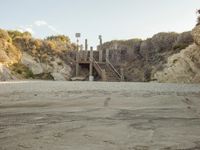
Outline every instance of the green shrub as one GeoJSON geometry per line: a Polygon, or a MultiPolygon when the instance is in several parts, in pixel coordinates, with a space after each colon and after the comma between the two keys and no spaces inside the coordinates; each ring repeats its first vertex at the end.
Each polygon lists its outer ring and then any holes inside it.
{"type": "Polygon", "coordinates": [[[32,37],[31,33],[27,32],[23,32],[23,33],[15,30],[13,31],[8,31],[9,36],[13,39],[17,38],[18,37],[22,37],[20,38],[25,37],[27,38],[27,37],[31,38],[32,37]]]}
{"type": "Polygon", "coordinates": [[[18,74],[24,78],[29,79],[30,78],[34,78],[34,75],[30,69],[24,65],[20,63],[16,63],[18,64],[14,64],[9,68],[11,69],[13,74],[18,74]]]}
{"type": "Polygon", "coordinates": [[[15,71],[19,74],[22,74],[22,70],[15,69],[17,70],[15,71]]]}
{"type": "Polygon", "coordinates": [[[175,50],[180,50],[184,49],[189,45],[187,44],[181,43],[183,44],[174,45],[173,48],[175,50]]]}
{"type": "Polygon", "coordinates": [[[60,41],[66,43],[70,43],[70,40],[68,36],[63,35],[60,35],[56,36],[50,36],[46,38],[47,40],[60,41]]]}
{"type": "Polygon", "coordinates": [[[27,69],[25,73],[25,77],[28,78],[34,78],[34,75],[31,70],[27,69]]]}
{"type": "Polygon", "coordinates": [[[60,66],[62,66],[62,62],[58,62],[56,63],[60,66]]]}

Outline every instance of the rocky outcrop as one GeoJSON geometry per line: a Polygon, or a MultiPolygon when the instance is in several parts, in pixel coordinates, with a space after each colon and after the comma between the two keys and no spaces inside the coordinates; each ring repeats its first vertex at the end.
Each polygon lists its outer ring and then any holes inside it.
{"type": "Polygon", "coordinates": [[[27,54],[28,53],[23,53],[23,54],[21,61],[22,65],[23,64],[31,70],[34,75],[42,74],[43,73],[43,69],[41,65],[35,61],[33,57],[32,56],[27,54]]]}
{"type": "Polygon", "coordinates": [[[168,62],[166,65],[165,69],[156,73],[155,72],[154,78],[160,82],[164,82],[183,83],[200,83],[200,47],[195,44],[194,44],[192,45],[191,45],[185,49],[181,51],[181,52],[170,57],[169,56],[168,62]]]}
{"type": "Polygon", "coordinates": [[[30,69],[34,75],[47,74],[51,74],[54,80],[68,80],[70,79],[72,70],[70,66],[65,64],[60,58],[55,58],[49,63],[41,63],[39,60],[24,52],[21,61],[21,63],[30,69]]]}
{"type": "Polygon", "coordinates": [[[5,66],[6,65],[0,64],[0,81],[16,80],[17,78],[16,77],[12,75],[11,71],[9,70],[10,69],[5,66]]]}
{"type": "Polygon", "coordinates": [[[192,35],[195,43],[199,46],[200,46],[200,25],[196,26],[192,31],[192,35]]]}
{"type": "Polygon", "coordinates": [[[68,80],[71,78],[72,72],[71,64],[66,53],[69,50],[74,50],[74,45],[70,41],[68,37],[63,35],[61,36],[53,36],[49,37],[45,40],[36,39],[32,38],[31,34],[27,32],[23,33],[16,31],[8,31],[0,29],[0,66],[1,64],[0,73],[0,80],[10,80],[18,78],[19,79],[45,79],[50,80],[48,79],[59,80],[68,80]]]}
{"type": "Polygon", "coordinates": [[[153,77],[156,80],[160,82],[164,82],[183,83],[200,83],[200,26],[196,26],[192,31],[192,35],[194,40],[194,44],[192,44],[186,48],[180,51],[180,53],[175,54],[169,57],[168,60],[168,61],[164,67],[164,69],[155,73],[153,77]]]}
{"type": "Polygon", "coordinates": [[[155,79],[153,77],[156,72],[164,69],[166,64],[169,57],[180,52],[180,51],[188,46],[193,43],[193,39],[191,33],[192,32],[184,32],[180,34],[179,34],[172,32],[166,33],[162,32],[155,35],[151,38],[144,40],[135,39],[124,41],[114,41],[108,42],[103,45],[103,49],[114,49],[110,51],[110,59],[113,64],[117,67],[123,67],[126,80],[129,81],[138,81],[136,82],[151,81],[155,79]]]}
{"type": "Polygon", "coordinates": [[[51,74],[54,79],[55,80],[59,81],[59,80],[61,81],[66,80],[70,80],[70,79],[72,75],[72,68],[68,65],[67,65],[59,58],[55,58],[55,61],[51,62],[51,66],[47,66],[47,68],[44,67],[44,70],[50,71],[51,74]]]}

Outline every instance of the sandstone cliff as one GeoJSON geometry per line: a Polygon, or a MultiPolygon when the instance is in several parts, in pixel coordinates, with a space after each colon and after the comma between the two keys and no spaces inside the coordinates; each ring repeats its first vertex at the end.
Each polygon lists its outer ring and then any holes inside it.
{"type": "Polygon", "coordinates": [[[180,53],[175,54],[168,58],[168,61],[163,70],[155,73],[154,78],[160,82],[187,83],[200,83],[200,26],[198,26],[193,29],[192,34],[194,40],[194,44],[189,45],[188,47],[180,51],[180,53]]]}
{"type": "Polygon", "coordinates": [[[172,32],[168,33],[159,33],[155,35],[151,38],[145,40],[135,39],[124,41],[114,41],[108,42],[103,44],[103,48],[104,52],[107,49],[112,49],[110,53],[110,58],[112,63],[117,67],[123,67],[126,80],[129,81],[139,81],[137,82],[150,81],[157,80],[157,79],[153,77],[156,72],[164,69],[166,64],[169,57],[175,54],[180,53],[180,51],[188,46],[193,43],[193,39],[191,33],[192,32],[185,32],[180,34],[172,32]]]}

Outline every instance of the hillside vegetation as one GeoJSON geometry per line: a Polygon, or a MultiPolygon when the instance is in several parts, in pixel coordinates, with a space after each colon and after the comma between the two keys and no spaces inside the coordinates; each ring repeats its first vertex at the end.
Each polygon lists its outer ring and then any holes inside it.
{"type": "MultiPolygon", "coordinates": [[[[152,81],[159,82],[194,83],[200,83],[200,21],[199,16],[197,26],[191,31],[181,33],[169,32],[162,32],[157,34],[152,37],[145,40],[140,39],[120,40],[116,40],[104,43],[101,48],[105,59],[106,48],[110,50],[109,58],[111,62],[117,69],[122,68],[124,69],[125,81],[129,81],[148,82],[152,81]]],[[[76,45],[70,42],[69,36],[61,35],[48,37],[45,39],[34,39],[31,34],[27,32],[22,33],[17,31],[8,31],[0,29],[0,80],[36,79],[53,80],[69,80],[74,74],[75,66],[74,62],[76,45]]],[[[88,70],[80,69],[80,74],[87,74],[88,70]]]]}
{"type": "Polygon", "coordinates": [[[200,24],[193,29],[192,33],[194,41],[194,43],[182,50],[178,53],[168,58],[168,61],[165,66],[163,70],[156,73],[155,72],[155,77],[158,81],[163,82],[167,82],[186,83],[200,83],[200,24]]]}
{"type": "Polygon", "coordinates": [[[194,42],[192,35],[190,31],[179,34],[174,32],[164,33],[159,33],[155,35],[151,38],[145,40],[137,39],[113,41],[109,42],[103,44],[103,48],[104,52],[107,49],[112,49],[111,54],[111,59],[112,63],[124,68],[124,70],[125,76],[127,81],[151,81],[155,80],[154,75],[156,72],[164,69],[166,64],[169,57],[180,52],[194,42]]]}
{"type": "Polygon", "coordinates": [[[63,35],[49,37],[43,40],[33,38],[30,33],[26,32],[22,33],[17,31],[8,31],[0,29],[0,80],[21,79],[40,79],[63,80],[68,80],[71,76],[72,71],[71,64],[70,60],[66,57],[68,52],[75,49],[75,45],[71,43],[69,38],[63,35]]]}

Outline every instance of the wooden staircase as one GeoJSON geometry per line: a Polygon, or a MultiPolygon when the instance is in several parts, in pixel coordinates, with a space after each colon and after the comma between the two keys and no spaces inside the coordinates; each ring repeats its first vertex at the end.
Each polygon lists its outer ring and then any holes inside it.
{"type": "Polygon", "coordinates": [[[107,60],[106,64],[105,62],[98,62],[94,60],[93,61],[94,63],[93,64],[95,69],[101,78],[103,82],[104,81],[117,82],[118,82],[123,80],[122,76],[120,74],[111,63],[107,60]]]}

